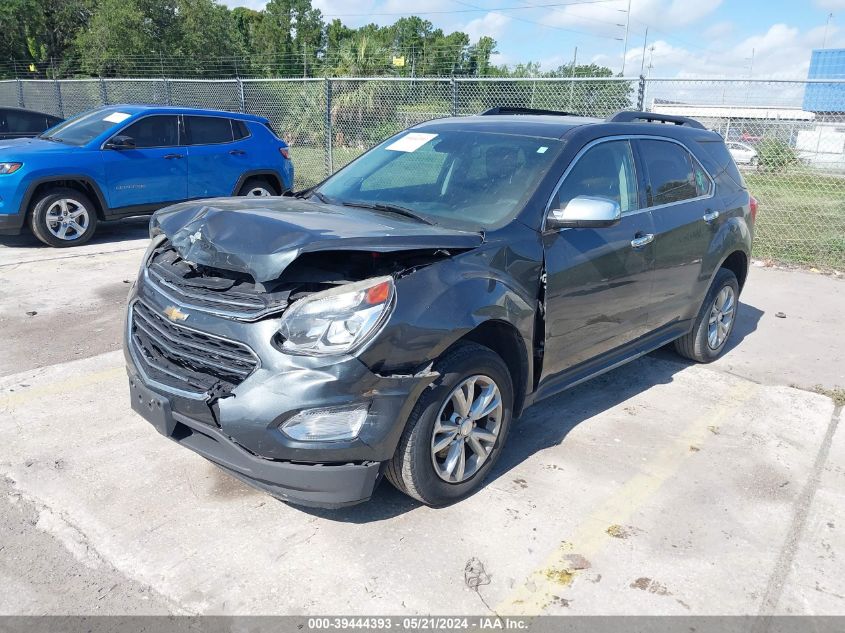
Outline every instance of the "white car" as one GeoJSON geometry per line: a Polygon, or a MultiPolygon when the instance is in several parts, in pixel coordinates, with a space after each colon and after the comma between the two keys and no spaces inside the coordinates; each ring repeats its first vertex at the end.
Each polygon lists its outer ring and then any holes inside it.
{"type": "Polygon", "coordinates": [[[746,144],[738,142],[726,142],[726,145],[732,157],[737,164],[745,164],[755,166],[758,162],[758,153],[754,148],[746,144]]]}

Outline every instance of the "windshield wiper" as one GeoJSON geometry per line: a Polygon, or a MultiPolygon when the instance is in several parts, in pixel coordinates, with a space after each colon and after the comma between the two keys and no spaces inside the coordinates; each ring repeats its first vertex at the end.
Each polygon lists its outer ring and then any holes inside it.
{"type": "Polygon", "coordinates": [[[53,142],[61,143],[65,143],[65,141],[60,139],[53,136],[38,136],[39,139],[47,140],[53,142]]]}
{"type": "Polygon", "coordinates": [[[435,225],[435,222],[407,208],[397,205],[385,203],[375,203],[360,201],[343,201],[341,204],[345,206],[361,208],[392,213],[416,220],[429,225],[435,225]]]}

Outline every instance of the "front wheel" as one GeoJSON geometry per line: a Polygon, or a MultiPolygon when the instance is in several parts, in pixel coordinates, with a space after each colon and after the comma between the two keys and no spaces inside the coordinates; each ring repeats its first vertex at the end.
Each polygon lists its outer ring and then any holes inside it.
{"type": "Polygon", "coordinates": [[[431,388],[425,390],[412,411],[395,454],[386,470],[386,478],[401,491],[429,506],[442,506],[455,502],[473,493],[480,488],[485,477],[500,455],[510,426],[513,402],[513,386],[507,367],[502,359],[487,347],[474,343],[462,343],[446,354],[435,366],[440,376],[431,388]]]}
{"type": "Polygon", "coordinates": [[[31,228],[35,236],[45,244],[55,247],[66,247],[82,245],[92,238],[97,224],[96,210],[90,198],[76,189],[58,187],[38,194],[33,202],[29,219],[31,228]]]}
{"type": "Polygon", "coordinates": [[[737,314],[739,290],[737,278],[733,272],[721,267],[716,275],[690,332],[674,342],[675,349],[681,356],[703,363],[708,363],[717,359],[722,353],[733,330],[737,314]]]}
{"type": "Polygon", "coordinates": [[[265,179],[261,178],[249,178],[243,185],[239,191],[238,195],[248,197],[261,197],[278,196],[279,194],[275,186],[265,179]]]}

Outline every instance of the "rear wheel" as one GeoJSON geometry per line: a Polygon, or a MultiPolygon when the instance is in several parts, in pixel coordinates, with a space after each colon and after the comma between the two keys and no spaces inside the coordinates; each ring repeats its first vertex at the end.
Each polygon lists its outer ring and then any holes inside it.
{"type": "Polygon", "coordinates": [[[238,194],[239,196],[252,197],[260,197],[277,196],[279,193],[274,185],[270,183],[267,179],[259,178],[250,178],[242,186],[238,194]]]}
{"type": "Polygon", "coordinates": [[[35,195],[29,218],[31,228],[35,236],[45,244],[55,247],[67,247],[81,245],[89,241],[95,231],[97,223],[96,209],[88,196],[75,189],[61,187],[48,190],[35,195]]]}
{"type": "Polygon", "coordinates": [[[674,342],[675,349],[682,356],[703,363],[708,363],[717,359],[722,353],[733,330],[737,314],[739,290],[737,278],[733,272],[725,268],[720,268],[716,275],[690,332],[674,342]]]}
{"type": "Polygon", "coordinates": [[[386,478],[401,491],[428,505],[439,506],[450,504],[471,494],[481,487],[483,480],[498,458],[506,439],[512,415],[513,387],[507,367],[502,359],[489,348],[473,343],[462,343],[445,355],[435,366],[441,375],[430,389],[426,389],[413,409],[395,454],[386,471],[386,478]]]}

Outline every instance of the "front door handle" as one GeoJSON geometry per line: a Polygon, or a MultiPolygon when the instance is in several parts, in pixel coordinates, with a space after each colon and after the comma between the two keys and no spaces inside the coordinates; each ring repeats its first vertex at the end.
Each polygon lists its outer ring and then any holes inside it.
{"type": "Polygon", "coordinates": [[[631,243],[632,248],[641,248],[651,243],[654,239],[654,234],[644,234],[632,240],[631,243]]]}
{"type": "Polygon", "coordinates": [[[231,155],[244,155],[247,153],[243,150],[240,150],[234,149],[229,151],[230,156],[231,155]]]}
{"type": "Polygon", "coordinates": [[[173,153],[172,154],[168,154],[163,157],[166,159],[179,159],[183,158],[183,154],[173,153]]]}
{"type": "Polygon", "coordinates": [[[710,223],[716,220],[720,215],[719,211],[708,211],[701,217],[705,222],[710,223]]]}

